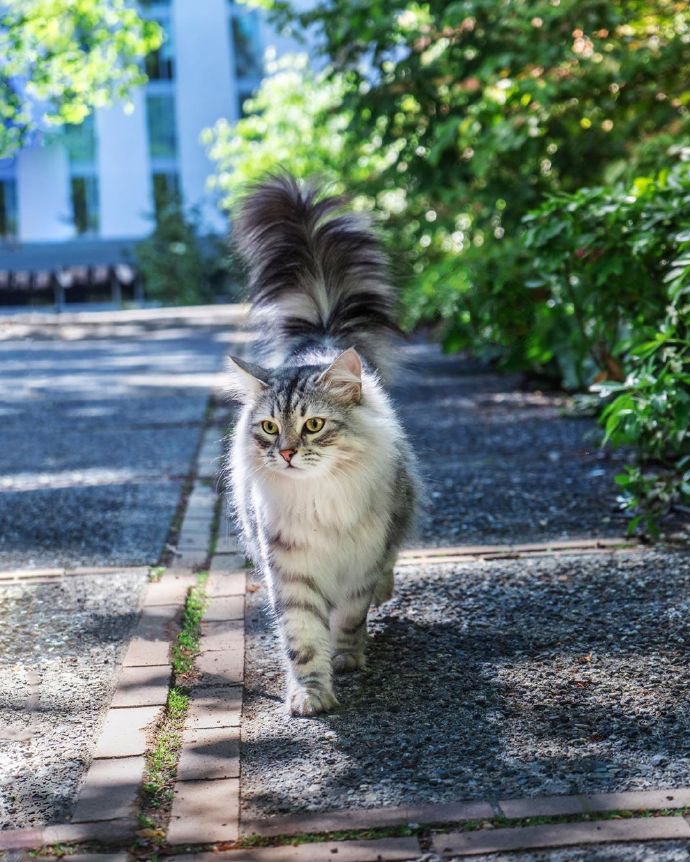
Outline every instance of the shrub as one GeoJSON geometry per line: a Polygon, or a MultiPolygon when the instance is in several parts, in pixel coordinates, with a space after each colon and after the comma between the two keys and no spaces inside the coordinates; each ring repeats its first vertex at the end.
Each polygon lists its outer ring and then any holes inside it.
{"type": "Polygon", "coordinates": [[[654,531],[659,519],[675,505],[690,502],[690,202],[690,165],[684,164],[651,177],[638,178],[629,186],[584,189],[574,194],[553,196],[527,218],[526,246],[534,252],[534,268],[539,274],[530,287],[545,292],[562,345],[556,356],[565,377],[581,384],[596,379],[595,388],[607,401],[601,417],[607,442],[634,447],[635,459],[617,479],[624,492],[628,507],[636,512],[630,526],[654,531]]]}
{"type": "Polygon", "coordinates": [[[155,226],[151,236],[137,245],[136,252],[137,266],[144,281],[145,291],[149,298],[173,305],[186,305],[210,302],[214,297],[214,282],[217,282],[224,268],[222,243],[214,236],[202,236],[201,222],[195,210],[187,213],[182,206],[179,196],[173,195],[166,201],[162,202],[158,209],[155,226]]]}

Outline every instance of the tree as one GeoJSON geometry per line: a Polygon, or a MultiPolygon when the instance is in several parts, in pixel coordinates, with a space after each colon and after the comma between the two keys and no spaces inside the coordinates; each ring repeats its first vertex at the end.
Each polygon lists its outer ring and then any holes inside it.
{"type": "Polygon", "coordinates": [[[126,0],[14,0],[9,4],[3,4],[0,17],[0,158],[9,156],[25,143],[31,132],[38,128],[81,123],[92,109],[127,97],[132,88],[145,82],[140,61],[144,55],[160,46],[163,37],[160,28],[155,22],[143,20],[126,0]]]}
{"type": "MultiPolygon", "coordinates": [[[[690,138],[690,5],[674,0],[449,0],[425,3],[401,0],[323,0],[301,15],[292,15],[284,4],[273,3],[276,16],[309,31],[328,64],[321,82],[339,88],[331,108],[310,115],[311,141],[337,128],[339,163],[328,162],[349,188],[383,211],[395,256],[405,258],[411,277],[404,296],[409,320],[445,318],[447,348],[476,347],[516,367],[550,369],[557,375],[564,336],[561,314],[555,327],[549,292],[528,287],[534,277],[533,256],[526,245],[522,218],[550,193],[573,192],[584,186],[630,177],[674,161],[690,138]],[[365,170],[354,170],[363,148],[383,157],[367,162],[365,170]]],[[[256,142],[241,130],[223,163],[224,170],[250,174],[256,142]]],[[[301,150],[299,136],[266,122],[260,147],[266,152],[285,150],[289,139],[301,150]]],[[[255,103],[265,116],[278,110],[268,82],[255,103]]],[[[566,332],[579,328],[572,306],[566,305],[566,332]]]]}

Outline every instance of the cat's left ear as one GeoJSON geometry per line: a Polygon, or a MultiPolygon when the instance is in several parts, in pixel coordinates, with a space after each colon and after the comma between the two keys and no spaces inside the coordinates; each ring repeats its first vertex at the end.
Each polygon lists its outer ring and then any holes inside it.
{"type": "Polygon", "coordinates": [[[228,359],[227,368],[229,375],[228,391],[232,398],[245,403],[257,397],[268,385],[269,372],[260,366],[240,359],[230,355],[228,359]]]}
{"type": "Polygon", "coordinates": [[[339,355],[323,373],[320,377],[318,382],[326,387],[330,395],[345,403],[359,403],[361,399],[361,387],[362,363],[359,355],[354,348],[350,348],[339,355]]]}

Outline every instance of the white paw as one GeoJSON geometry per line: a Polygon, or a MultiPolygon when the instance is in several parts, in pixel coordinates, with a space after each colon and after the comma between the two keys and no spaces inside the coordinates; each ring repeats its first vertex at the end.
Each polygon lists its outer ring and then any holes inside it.
{"type": "Polygon", "coordinates": [[[363,669],[366,665],[366,657],[364,653],[359,653],[344,652],[333,655],[333,668],[336,673],[348,672],[363,669]]]}
{"type": "Polygon", "coordinates": [[[288,696],[288,706],[290,711],[293,716],[311,716],[330,711],[339,704],[333,692],[327,689],[307,689],[301,686],[297,686],[291,690],[288,696]]]}

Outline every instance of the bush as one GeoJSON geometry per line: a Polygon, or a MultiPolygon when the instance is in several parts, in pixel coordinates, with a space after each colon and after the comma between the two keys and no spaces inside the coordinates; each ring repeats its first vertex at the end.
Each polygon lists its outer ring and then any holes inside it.
{"type": "Polygon", "coordinates": [[[565,377],[581,385],[590,381],[596,372],[596,389],[607,401],[601,417],[607,442],[635,447],[636,459],[617,480],[624,491],[627,505],[636,512],[630,529],[641,525],[653,532],[659,519],[675,505],[690,502],[690,203],[690,165],[682,165],[653,177],[638,178],[629,186],[586,189],[571,195],[553,196],[527,218],[526,246],[534,252],[534,270],[540,274],[531,283],[531,288],[545,292],[555,331],[560,332],[560,348],[555,355],[565,377]]]}
{"type": "Polygon", "coordinates": [[[174,195],[159,205],[154,232],[136,247],[137,266],[144,281],[145,291],[149,298],[173,305],[187,305],[211,302],[214,297],[214,284],[222,274],[224,268],[222,243],[216,237],[202,236],[200,219],[196,212],[185,213],[179,197],[174,195]]]}

